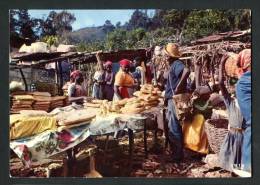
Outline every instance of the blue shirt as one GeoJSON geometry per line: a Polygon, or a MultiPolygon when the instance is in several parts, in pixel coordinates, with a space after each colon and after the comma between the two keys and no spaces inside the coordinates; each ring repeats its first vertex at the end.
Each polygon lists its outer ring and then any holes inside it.
{"type": "Polygon", "coordinates": [[[236,85],[236,93],[238,101],[239,107],[240,105],[241,112],[246,122],[246,125],[251,125],[251,95],[252,97],[251,90],[251,72],[245,72],[238,81],[236,85]]]}
{"type": "Polygon", "coordinates": [[[165,93],[165,98],[168,99],[172,98],[173,94],[173,90],[174,92],[179,82],[183,71],[185,67],[185,65],[179,60],[177,60],[173,62],[173,63],[170,67],[167,79],[165,93]]]}

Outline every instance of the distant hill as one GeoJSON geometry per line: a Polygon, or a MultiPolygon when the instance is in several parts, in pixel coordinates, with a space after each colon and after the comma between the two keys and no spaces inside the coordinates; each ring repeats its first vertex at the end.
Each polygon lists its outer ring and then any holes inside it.
{"type": "Polygon", "coordinates": [[[71,32],[68,36],[71,42],[72,43],[74,44],[82,42],[88,42],[98,40],[104,40],[106,36],[106,34],[104,30],[103,31],[103,26],[99,26],[101,27],[90,27],[82,28],[78,30],[71,32]]]}

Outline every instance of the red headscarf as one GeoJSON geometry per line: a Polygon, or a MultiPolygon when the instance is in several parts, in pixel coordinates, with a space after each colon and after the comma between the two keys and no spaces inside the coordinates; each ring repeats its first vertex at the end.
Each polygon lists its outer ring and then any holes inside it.
{"type": "Polygon", "coordinates": [[[245,49],[243,50],[239,53],[238,58],[237,64],[239,68],[238,70],[238,74],[242,75],[242,74],[246,72],[248,67],[251,65],[251,49],[245,49]]]}
{"type": "Polygon", "coordinates": [[[106,61],[104,65],[107,66],[112,66],[112,62],[110,61],[106,61]]]}
{"type": "Polygon", "coordinates": [[[70,75],[70,77],[73,81],[78,77],[82,75],[81,71],[77,70],[73,71],[70,75]]]}
{"type": "Polygon", "coordinates": [[[126,59],[122,59],[119,63],[120,63],[120,66],[130,66],[130,61],[126,59]]]}

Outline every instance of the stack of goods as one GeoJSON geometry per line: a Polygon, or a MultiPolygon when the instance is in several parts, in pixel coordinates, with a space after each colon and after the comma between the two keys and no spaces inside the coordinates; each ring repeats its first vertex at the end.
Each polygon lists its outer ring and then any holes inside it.
{"type": "Polygon", "coordinates": [[[52,110],[58,107],[63,107],[67,101],[66,98],[66,96],[54,96],[56,97],[52,97],[51,100],[50,109],[52,110]]]}
{"type": "Polygon", "coordinates": [[[21,114],[18,114],[10,115],[10,126],[9,124],[10,130],[10,138],[11,140],[16,139],[27,137],[42,133],[43,132],[47,130],[56,130],[56,120],[57,119],[52,116],[50,116],[47,112],[41,111],[29,110],[28,110],[21,111],[21,114]]]}
{"type": "Polygon", "coordinates": [[[134,93],[136,97],[121,99],[123,100],[113,101],[113,102],[106,100],[90,100],[83,105],[87,108],[90,107],[95,108],[99,108],[101,112],[99,112],[101,116],[105,116],[111,113],[121,113],[126,114],[124,113],[131,114],[137,114],[156,106],[160,103],[161,91],[157,88],[156,88],[149,84],[146,84],[142,86],[141,90],[134,93]]]}
{"type": "Polygon", "coordinates": [[[32,110],[32,106],[33,102],[34,101],[33,96],[29,95],[14,95],[12,99],[12,105],[11,110],[12,112],[16,112],[16,113],[22,110],[32,110]]]}
{"type": "Polygon", "coordinates": [[[134,97],[129,99],[128,99],[126,103],[122,109],[121,107],[121,113],[126,113],[135,114],[143,112],[145,109],[145,102],[138,98],[134,97]]]}
{"type": "Polygon", "coordinates": [[[57,120],[58,131],[59,130],[61,130],[78,126],[86,124],[89,124],[92,120],[92,119],[96,117],[96,111],[94,110],[91,111],[87,109],[75,109],[73,110],[67,111],[63,111],[59,112],[54,116],[57,120]]]}
{"type": "Polygon", "coordinates": [[[33,92],[32,94],[34,98],[33,108],[34,110],[38,110],[49,111],[51,102],[51,94],[47,92],[33,92]]]}
{"type": "Polygon", "coordinates": [[[107,100],[101,100],[95,99],[91,99],[86,102],[84,104],[85,107],[100,108],[103,103],[103,102],[107,102],[107,100]]]}
{"type": "Polygon", "coordinates": [[[157,88],[153,87],[153,85],[149,84],[144,84],[146,85],[142,85],[140,91],[135,92],[134,94],[138,99],[143,101],[144,105],[146,110],[148,110],[153,107],[157,106],[160,102],[161,93],[163,93],[157,88]]]}

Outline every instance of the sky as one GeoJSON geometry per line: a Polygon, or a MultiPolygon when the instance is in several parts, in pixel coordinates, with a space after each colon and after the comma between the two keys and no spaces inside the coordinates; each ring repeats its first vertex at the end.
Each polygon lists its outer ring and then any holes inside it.
{"type": "MultiPolygon", "coordinates": [[[[114,23],[114,25],[119,21],[120,21],[122,25],[129,20],[134,10],[133,9],[117,10],[104,10],[98,9],[100,10],[66,10],[75,15],[76,19],[76,21],[72,24],[73,30],[77,30],[81,28],[93,26],[100,26],[104,24],[106,20],[110,20],[113,25],[114,23]]],[[[47,17],[50,11],[53,11],[51,10],[43,10],[40,9],[36,10],[28,10],[29,13],[31,17],[38,18],[47,17]]],[[[148,16],[153,15],[151,14],[155,11],[152,10],[148,10],[148,16]]],[[[54,10],[57,12],[63,11],[61,10],[54,10]]]]}

